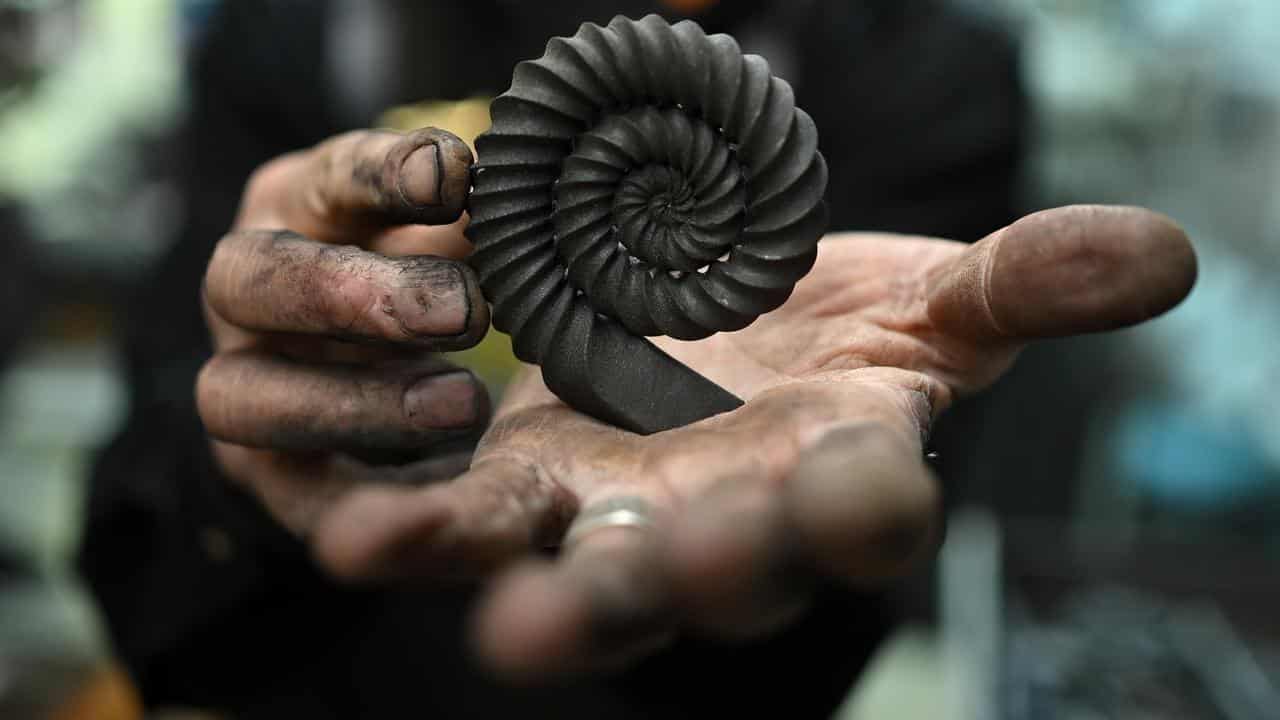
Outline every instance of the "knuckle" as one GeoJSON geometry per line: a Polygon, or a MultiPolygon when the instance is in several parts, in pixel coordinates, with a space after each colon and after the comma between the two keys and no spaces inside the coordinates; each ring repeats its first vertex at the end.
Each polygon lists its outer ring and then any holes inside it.
{"type": "Polygon", "coordinates": [[[200,289],[200,293],[203,300],[213,311],[221,313],[221,291],[222,269],[226,263],[226,258],[231,235],[224,235],[216,244],[205,269],[200,289]]]}
{"type": "Polygon", "coordinates": [[[350,170],[354,162],[354,150],[361,140],[362,131],[350,131],[325,140],[310,150],[307,159],[309,181],[302,186],[299,198],[304,212],[323,223],[340,209],[351,174],[350,170]]]}
{"type": "Polygon", "coordinates": [[[197,412],[207,431],[211,434],[216,436],[221,425],[224,401],[221,385],[218,379],[220,372],[221,356],[216,355],[203,365],[197,375],[195,389],[197,412]]]}
{"type": "Polygon", "coordinates": [[[261,301],[263,290],[272,287],[272,283],[283,273],[287,274],[296,262],[301,236],[289,231],[275,230],[234,231],[222,237],[216,245],[206,269],[202,291],[210,307],[226,319],[234,321],[246,307],[255,305],[261,301]]]}
{"type": "Polygon", "coordinates": [[[388,298],[364,279],[348,277],[343,279],[338,287],[338,293],[333,299],[333,312],[331,316],[335,329],[342,334],[354,334],[359,327],[377,328],[384,336],[387,330],[394,332],[394,327],[389,325],[380,317],[390,305],[388,298]]]}
{"type": "Polygon", "coordinates": [[[260,165],[252,171],[245,184],[242,194],[240,211],[237,218],[236,227],[252,225],[259,216],[273,217],[285,189],[290,170],[300,159],[299,153],[293,152],[280,155],[260,165]]]}
{"type": "Polygon", "coordinates": [[[387,563],[383,558],[392,548],[386,548],[368,543],[348,543],[346,538],[330,538],[331,533],[320,523],[320,529],[311,536],[311,550],[314,560],[325,573],[340,583],[352,584],[375,578],[387,563]]]}
{"type": "Polygon", "coordinates": [[[385,131],[357,130],[345,133],[334,139],[333,150],[322,164],[325,194],[330,208],[359,204],[385,205],[391,195],[385,182],[387,165],[391,158],[388,149],[394,146],[400,138],[398,134],[385,131]]]}
{"type": "Polygon", "coordinates": [[[227,283],[233,278],[238,267],[244,241],[244,234],[237,232],[231,232],[222,236],[215,245],[206,268],[203,288],[206,295],[219,306],[227,294],[227,283]]]}
{"type": "Polygon", "coordinates": [[[324,542],[323,536],[313,539],[312,554],[316,563],[326,575],[341,583],[350,584],[360,581],[368,574],[368,568],[371,564],[370,560],[354,553],[335,550],[330,544],[324,542]]]}
{"type": "Polygon", "coordinates": [[[273,187],[275,178],[290,158],[288,154],[279,156],[260,165],[253,170],[246,182],[244,192],[245,198],[256,198],[268,195],[273,187]]]}
{"type": "Polygon", "coordinates": [[[304,273],[303,292],[305,296],[314,298],[324,322],[335,334],[343,335],[353,334],[362,321],[374,319],[379,293],[369,277],[371,265],[365,253],[355,246],[325,246],[320,248],[314,265],[309,271],[304,273]]]}
{"type": "Polygon", "coordinates": [[[355,161],[358,149],[371,133],[366,130],[350,130],[331,137],[315,146],[311,152],[312,169],[320,172],[322,176],[326,176],[335,170],[351,166],[355,161]]]}
{"type": "Polygon", "coordinates": [[[253,479],[258,462],[254,451],[245,447],[215,440],[211,444],[213,456],[226,479],[238,486],[251,489],[253,485],[253,479]]]}
{"type": "Polygon", "coordinates": [[[253,383],[243,376],[244,369],[232,354],[221,353],[215,355],[206,362],[197,375],[195,389],[197,413],[208,434],[220,440],[231,441],[236,440],[236,429],[240,427],[242,418],[236,417],[237,409],[241,404],[236,396],[245,389],[253,387],[253,383]]]}

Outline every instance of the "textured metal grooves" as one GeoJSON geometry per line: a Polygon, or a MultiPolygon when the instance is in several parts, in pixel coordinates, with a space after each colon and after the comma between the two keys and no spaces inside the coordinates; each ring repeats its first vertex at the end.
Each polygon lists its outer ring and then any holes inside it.
{"type": "Polygon", "coordinates": [[[542,58],[517,64],[511,88],[491,104],[492,128],[478,138],[467,233],[476,248],[470,260],[493,307],[494,326],[512,336],[518,358],[540,365],[549,387],[570,405],[627,429],[651,434],[740,406],[739,399],[661,352],[641,336],[663,335],[691,340],[741,328],[785,302],[796,282],[811,268],[828,216],[823,198],[827,177],[813,121],[795,106],[792,91],[759,56],[743,55],[731,36],[706,34],[691,20],[671,25],[652,14],[638,21],[616,16],[606,27],[584,23],[573,37],[551,39],[542,58]]]}

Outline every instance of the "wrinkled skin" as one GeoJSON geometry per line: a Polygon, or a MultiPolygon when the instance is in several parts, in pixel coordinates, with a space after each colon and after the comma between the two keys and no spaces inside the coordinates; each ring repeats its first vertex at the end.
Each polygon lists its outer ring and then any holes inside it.
{"type": "Polygon", "coordinates": [[[747,401],[741,409],[675,430],[644,437],[618,430],[573,411],[547,391],[534,367],[523,370],[486,428],[488,408],[479,383],[430,354],[475,343],[489,323],[474,274],[458,261],[468,249],[459,233],[470,155],[457,138],[429,129],[415,134],[353,133],[268,163],[249,182],[239,217],[210,262],[205,287],[207,313],[218,350],[197,384],[200,410],[227,476],[253,490],[280,521],[309,543],[317,560],[334,575],[354,581],[475,577],[491,580],[475,617],[476,648],[496,669],[522,679],[622,665],[687,630],[735,638],[777,630],[804,609],[810,589],[819,578],[870,587],[899,575],[932,553],[939,539],[939,487],[921,458],[930,425],[954,401],[994,383],[1030,340],[1126,327],[1165,312],[1188,294],[1196,276],[1195,256],[1182,230],[1162,216],[1137,208],[1074,206],[1031,215],[973,245],[888,234],[838,234],[824,238],[816,265],[784,306],[745,329],[695,342],[657,341],[665,350],[747,401]],[[596,529],[552,557],[532,551],[559,543],[577,513],[618,496],[642,498],[655,513],[654,527],[596,529]],[[449,448],[481,429],[484,435],[471,461],[449,448]],[[357,458],[391,450],[402,454],[400,465],[373,464],[357,458]]]}

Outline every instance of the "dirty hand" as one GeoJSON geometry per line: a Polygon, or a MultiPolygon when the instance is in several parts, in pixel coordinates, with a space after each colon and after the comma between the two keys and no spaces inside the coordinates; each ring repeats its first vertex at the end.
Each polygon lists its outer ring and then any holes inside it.
{"type": "Polygon", "coordinates": [[[882,234],[835,235],[823,239],[816,265],[784,306],[745,329],[695,342],[657,341],[666,351],[747,401],[740,409],[679,429],[641,437],[603,424],[565,407],[529,370],[508,392],[467,473],[448,483],[416,488],[365,485],[324,517],[315,550],[329,568],[348,578],[427,576],[498,567],[519,559],[495,580],[476,615],[476,647],[498,669],[516,675],[558,674],[609,666],[643,655],[684,629],[738,637],[780,628],[804,608],[811,588],[821,579],[869,586],[898,574],[932,552],[938,540],[939,487],[923,460],[923,444],[933,422],[953,401],[987,386],[1008,369],[1022,346],[1035,339],[1109,330],[1145,321],[1179,303],[1195,281],[1196,259],[1182,230],[1160,215],[1136,208],[1069,207],[1031,215],[971,246],[943,240],[882,234]],[[641,524],[601,527],[594,521],[618,506],[640,514],[641,524]],[[559,544],[577,517],[578,527],[555,558],[534,556],[529,550],[559,544]]]}
{"type": "Polygon", "coordinates": [[[257,494],[270,512],[289,529],[315,542],[317,521],[343,504],[350,488],[372,482],[415,484],[456,474],[467,467],[469,444],[483,428],[490,408],[482,386],[468,373],[444,362],[432,352],[473,346],[486,332],[490,317],[473,272],[457,259],[468,252],[458,223],[469,185],[470,151],[458,138],[435,129],[406,134],[364,130],[339,136],[306,151],[284,155],[262,166],[248,182],[235,225],[218,245],[208,265],[204,288],[205,313],[216,351],[196,383],[199,412],[213,440],[214,454],[227,476],[257,494]]]}

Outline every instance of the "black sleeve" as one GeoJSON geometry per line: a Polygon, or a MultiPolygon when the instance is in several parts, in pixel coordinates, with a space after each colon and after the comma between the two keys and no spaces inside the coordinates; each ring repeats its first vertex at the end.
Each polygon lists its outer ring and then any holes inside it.
{"type": "Polygon", "coordinates": [[[1019,212],[1017,192],[1028,111],[1015,42],[1006,32],[932,0],[870,0],[861,3],[839,2],[819,3],[800,34],[810,46],[803,55],[796,90],[798,103],[812,115],[821,133],[821,149],[830,161],[828,193],[833,230],[882,230],[974,241],[1014,220],[1019,212]]]}
{"type": "Polygon", "coordinates": [[[333,132],[321,105],[323,91],[315,85],[322,56],[322,2],[225,3],[191,61],[191,107],[175,145],[175,181],[185,202],[184,226],[169,252],[160,259],[125,311],[124,340],[130,395],[129,415],[124,430],[98,458],[91,482],[79,566],[106,617],[115,648],[140,683],[149,702],[195,703],[248,691],[219,685],[282,661],[281,651],[294,655],[307,644],[278,637],[245,652],[244,639],[307,626],[299,614],[320,613],[353,597],[337,592],[312,567],[303,548],[270,520],[256,502],[218,475],[193,404],[194,377],[211,351],[199,305],[199,289],[208,255],[233,218],[245,177],[260,163],[281,152],[313,143],[333,132]],[[211,666],[241,657],[246,673],[225,673],[211,666]],[[316,601],[301,606],[285,595],[302,593],[316,601]]]}

